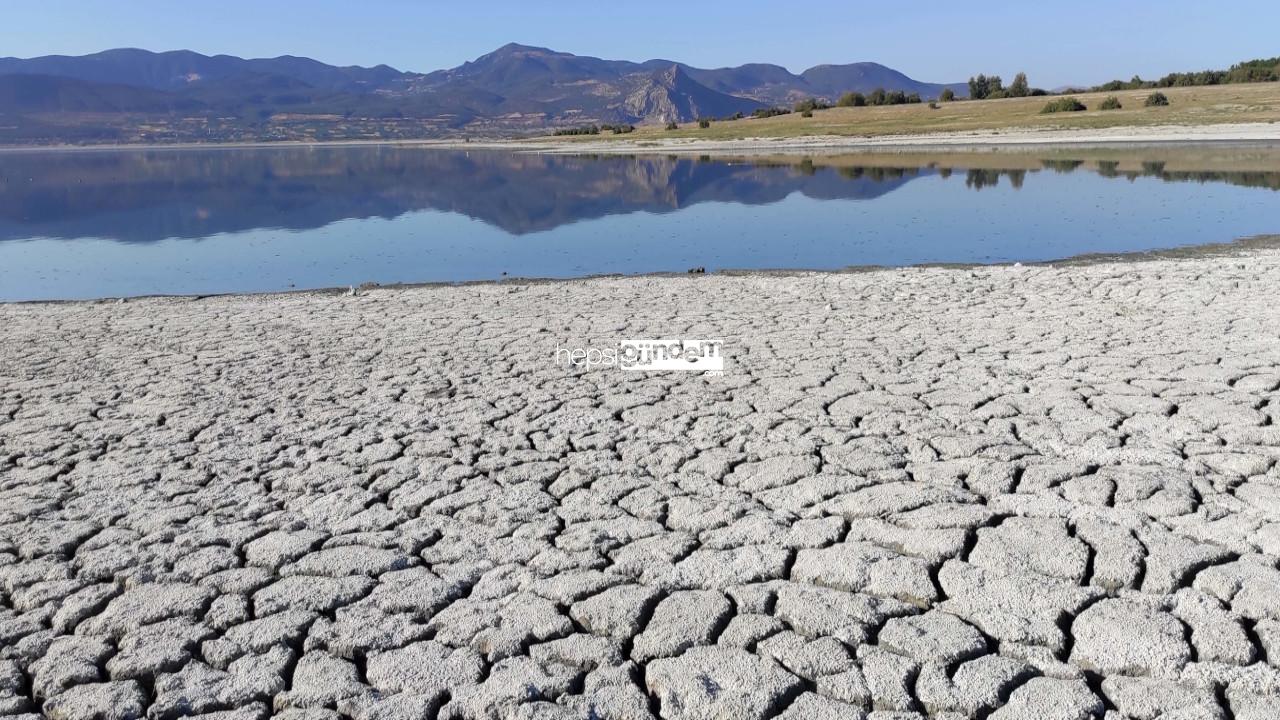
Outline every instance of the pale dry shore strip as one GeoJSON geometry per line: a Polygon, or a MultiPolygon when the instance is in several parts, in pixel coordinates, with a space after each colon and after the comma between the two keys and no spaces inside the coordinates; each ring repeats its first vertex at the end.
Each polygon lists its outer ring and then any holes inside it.
{"type": "Polygon", "coordinates": [[[1059,129],[1023,128],[874,136],[818,135],[790,137],[750,137],[732,140],[702,140],[683,138],[613,138],[607,135],[597,140],[546,137],[529,139],[352,140],[154,144],[26,146],[0,146],[0,153],[63,151],[92,152],[131,150],[231,149],[310,147],[400,146],[462,150],[496,150],[550,154],[648,154],[672,152],[709,154],[765,152],[770,153],[899,148],[910,149],[1073,147],[1104,146],[1137,147],[1153,145],[1223,143],[1280,143],[1280,123],[1226,123],[1222,124],[1118,127],[1095,129],[1059,129]]]}
{"type": "Polygon", "coordinates": [[[1243,123],[1226,125],[1122,127],[1099,129],[1059,129],[1017,128],[921,134],[885,135],[867,137],[823,135],[796,137],[768,137],[731,140],[658,139],[542,140],[525,143],[489,143],[494,148],[517,148],[522,145],[537,152],[557,154],[625,154],[667,152],[690,153],[720,153],[787,152],[902,149],[913,150],[965,148],[980,150],[1043,147],[1136,147],[1152,145],[1220,143],[1280,143],[1280,123],[1243,123]]]}
{"type": "Polygon", "coordinates": [[[634,278],[254,296],[0,306],[0,715],[43,712],[51,718],[338,718],[992,718],[1275,718],[1280,684],[1280,252],[1264,250],[1230,256],[1066,266],[901,269],[839,274],[634,278]],[[634,336],[723,338],[730,361],[724,377],[572,369],[555,363],[556,347],[603,346],[634,336]]]}

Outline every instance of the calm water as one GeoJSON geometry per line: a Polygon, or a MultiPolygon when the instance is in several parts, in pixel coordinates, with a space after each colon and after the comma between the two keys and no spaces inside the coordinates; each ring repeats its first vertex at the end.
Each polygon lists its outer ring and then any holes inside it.
{"type": "Polygon", "coordinates": [[[555,157],[388,147],[0,153],[0,299],[14,300],[260,291],[355,284],[538,277],[734,268],[822,268],[950,262],[976,263],[1056,259],[1084,253],[1132,251],[1230,241],[1239,237],[1280,232],[1280,150],[1261,148],[1216,148],[1107,155],[866,155],[734,161],[665,157],[555,157]]]}

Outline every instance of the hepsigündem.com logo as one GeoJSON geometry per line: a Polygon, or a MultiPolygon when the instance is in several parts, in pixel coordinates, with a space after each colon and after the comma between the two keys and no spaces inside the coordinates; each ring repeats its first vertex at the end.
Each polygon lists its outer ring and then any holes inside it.
{"type": "Polygon", "coordinates": [[[621,340],[616,347],[598,347],[556,348],[555,356],[557,364],[588,368],[611,366],[630,371],[690,371],[721,374],[725,368],[721,340],[685,339],[667,339],[649,340],[639,339],[634,340],[621,340]]]}

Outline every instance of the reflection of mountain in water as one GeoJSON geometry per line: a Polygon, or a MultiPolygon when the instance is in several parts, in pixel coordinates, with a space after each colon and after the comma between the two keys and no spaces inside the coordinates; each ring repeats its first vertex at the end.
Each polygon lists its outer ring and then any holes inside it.
{"type": "Polygon", "coordinates": [[[377,147],[295,149],[19,154],[0,156],[0,239],[104,237],[129,242],[149,242],[171,237],[192,238],[259,228],[312,229],[346,218],[392,218],[411,211],[436,210],[463,214],[517,234],[547,230],[576,221],[629,212],[670,212],[704,202],[773,203],[797,192],[819,199],[864,199],[889,193],[920,173],[916,169],[882,172],[850,179],[833,171],[799,167],[723,163],[671,158],[581,158],[377,147]]]}
{"type": "MultiPolygon", "coordinates": [[[[73,238],[101,237],[130,242],[149,242],[171,237],[192,238],[260,228],[306,230],[350,218],[393,218],[412,211],[433,210],[463,214],[517,235],[552,229],[576,221],[632,212],[671,212],[702,203],[731,202],[756,205],[777,202],[796,192],[815,199],[875,199],[919,177],[937,173],[950,177],[952,170],[922,167],[817,167],[811,162],[726,162],[669,157],[572,157],[429,150],[381,146],[357,148],[289,148],[254,150],[144,151],[0,154],[0,240],[33,237],[73,238]]],[[[1097,172],[1104,177],[1156,176],[1169,181],[1222,181],[1280,189],[1280,173],[1169,173],[1157,162],[1139,172],[1117,172],[1114,165],[1099,162],[1097,172]]],[[[1016,190],[1025,182],[1028,170],[964,170],[966,187],[977,189],[999,185],[1002,177],[1016,190]]],[[[1045,170],[1075,172],[1080,161],[1044,161],[1045,170]]]]}

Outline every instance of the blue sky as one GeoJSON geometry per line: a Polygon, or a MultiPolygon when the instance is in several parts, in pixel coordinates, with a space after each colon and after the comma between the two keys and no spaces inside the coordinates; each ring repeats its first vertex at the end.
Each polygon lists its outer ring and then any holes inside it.
{"type": "Polygon", "coordinates": [[[1280,1],[1264,0],[1210,3],[1200,0],[1074,0],[1070,2],[1027,0],[913,0],[893,2],[758,0],[473,0],[465,3],[428,0],[222,0],[216,3],[181,0],[3,0],[1,55],[81,54],[124,45],[157,50],[181,48],[256,57],[295,53],[335,64],[389,64],[404,70],[428,71],[453,66],[511,41],[615,59],[643,60],[658,57],[710,68],[753,61],[779,63],[797,72],[816,64],[876,60],[924,81],[958,81],[980,71],[1010,76],[1023,69],[1035,84],[1047,87],[1226,66],[1241,59],[1280,55],[1280,1]]]}

